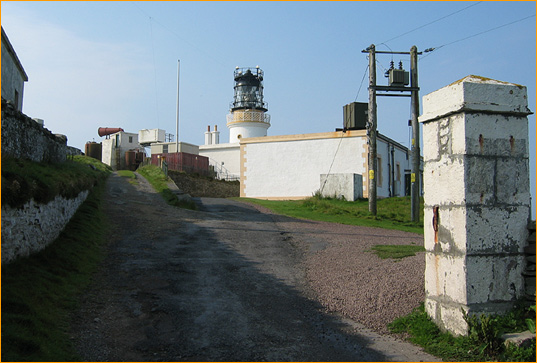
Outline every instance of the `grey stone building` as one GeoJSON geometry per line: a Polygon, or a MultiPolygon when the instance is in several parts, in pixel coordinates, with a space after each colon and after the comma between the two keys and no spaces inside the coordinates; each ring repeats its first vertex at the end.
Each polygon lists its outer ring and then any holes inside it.
{"type": "Polygon", "coordinates": [[[28,81],[28,77],[18,57],[3,28],[1,28],[1,97],[15,106],[18,111],[22,111],[24,84],[24,82],[28,81]]]}

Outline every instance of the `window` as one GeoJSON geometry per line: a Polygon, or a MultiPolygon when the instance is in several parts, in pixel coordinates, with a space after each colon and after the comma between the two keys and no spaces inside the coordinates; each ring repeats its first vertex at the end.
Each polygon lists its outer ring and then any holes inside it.
{"type": "Polygon", "coordinates": [[[396,181],[400,181],[401,180],[400,165],[398,162],[396,165],[396,181]]]}
{"type": "Polygon", "coordinates": [[[163,145],[163,151],[161,152],[165,153],[168,153],[168,146],[170,145],[163,145]]]}
{"type": "Polygon", "coordinates": [[[133,143],[133,137],[131,136],[129,136],[129,143],[133,143]]]}

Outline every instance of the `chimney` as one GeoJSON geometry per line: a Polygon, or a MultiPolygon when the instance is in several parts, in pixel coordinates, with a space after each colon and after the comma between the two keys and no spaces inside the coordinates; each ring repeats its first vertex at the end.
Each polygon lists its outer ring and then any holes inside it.
{"type": "Polygon", "coordinates": [[[205,145],[211,145],[212,143],[212,134],[210,130],[210,125],[208,125],[207,130],[205,133],[205,145]]]}
{"type": "Polygon", "coordinates": [[[218,131],[217,130],[217,125],[214,126],[214,131],[212,133],[212,140],[213,144],[219,144],[219,136],[220,132],[218,131]]]}

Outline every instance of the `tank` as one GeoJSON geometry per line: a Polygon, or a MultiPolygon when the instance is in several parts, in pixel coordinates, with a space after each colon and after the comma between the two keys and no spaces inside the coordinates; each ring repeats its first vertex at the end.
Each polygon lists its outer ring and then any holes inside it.
{"type": "Polygon", "coordinates": [[[102,145],[101,143],[91,142],[87,142],[85,145],[85,155],[96,159],[100,161],[102,161],[102,145]]]}

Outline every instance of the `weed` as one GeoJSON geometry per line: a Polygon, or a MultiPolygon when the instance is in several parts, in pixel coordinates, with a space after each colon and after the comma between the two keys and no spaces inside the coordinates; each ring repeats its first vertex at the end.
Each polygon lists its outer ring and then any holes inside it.
{"type": "Polygon", "coordinates": [[[377,245],[371,248],[371,249],[379,258],[384,259],[392,258],[393,259],[401,259],[405,257],[415,256],[416,252],[424,252],[425,250],[424,246],[410,245],[377,245]]]}
{"type": "Polygon", "coordinates": [[[527,309],[523,307],[518,307],[503,315],[490,315],[472,316],[465,315],[469,326],[468,336],[459,336],[455,337],[449,333],[441,332],[432,320],[428,317],[423,304],[408,315],[395,320],[387,326],[392,332],[405,335],[408,340],[415,344],[422,346],[427,352],[445,360],[454,361],[488,361],[492,360],[507,361],[535,361],[535,340],[530,348],[522,348],[511,345],[506,348],[501,342],[499,338],[504,332],[519,332],[525,330],[525,319],[528,313],[527,309]]]}

